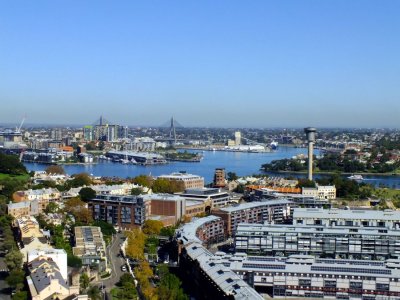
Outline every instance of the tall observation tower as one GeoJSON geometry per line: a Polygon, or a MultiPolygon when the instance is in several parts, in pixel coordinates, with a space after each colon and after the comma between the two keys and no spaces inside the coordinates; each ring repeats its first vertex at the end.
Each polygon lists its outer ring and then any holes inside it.
{"type": "Polygon", "coordinates": [[[313,169],[313,147],[315,140],[315,138],[316,128],[310,127],[306,127],[308,128],[304,128],[304,132],[306,133],[308,145],[308,178],[309,180],[313,180],[313,173],[312,175],[313,169]]]}

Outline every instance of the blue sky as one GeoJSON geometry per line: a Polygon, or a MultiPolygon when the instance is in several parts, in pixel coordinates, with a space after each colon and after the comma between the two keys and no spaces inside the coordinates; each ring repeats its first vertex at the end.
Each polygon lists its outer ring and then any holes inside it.
{"type": "Polygon", "coordinates": [[[125,125],[162,125],[173,115],[183,126],[290,127],[315,126],[324,127],[400,127],[400,1],[332,1],[231,1],[1,1],[0,9],[0,122],[18,122],[25,113],[28,123],[90,124],[102,114],[111,121],[125,125]]]}

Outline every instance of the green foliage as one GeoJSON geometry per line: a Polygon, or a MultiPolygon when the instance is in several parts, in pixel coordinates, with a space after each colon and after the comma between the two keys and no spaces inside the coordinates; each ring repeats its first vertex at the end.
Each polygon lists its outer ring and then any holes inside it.
{"type": "Polygon", "coordinates": [[[233,181],[238,179],[238,177],[236,173],[234,172],[229,172],[228,171],[227,176],[228,181],[233,181]]]}
{"type": "Polygon", "coordinates": [[[66,182],[66,186],[68,190],[70,188],[77,187],[88,186],[92,184],[92,181],[90,176],[86,173],[81,173],[72,175],[72,176],[73,179],[66,182]]]}
{"type": "Polygon", "coordinates": [[[2,186],[2,190],[1,188],[0,193],[1,194],[11,199],[14,192],[25,189],[25,186],[27,182],[27,178],[15,177],[16,178],[10,177],[6,177],[8,178],[4,178],[0,179],[0,186],[2,186]]]}
{"type": "Polygon", "coordinates": [[[158,272],[160,279],[160,284],[157,290],[159,299],[162,300],[188,300],[189,298],[183,291],[181,287],[181,283],[180,279],[176,276],[170,273],[167,266],[159,265],[158,268],[158,272]]]}
{"type": "Polygon", "coordinates": [[[18,249],[18,248],[14,239],[14,236],[11,227],[12,217],[8,215],[0,215],[0,232],[2,232],[4,239],[0,246],[1,250],[10,251],[13,249],[18,249]]]}
{"type": "Polygon", "coordinates": [[[80,197],[82,201],[88,201],[94,199],[96,196],[96,191],[89,187],[83,187],[79,192],[80,197]]]}
{"type": "Polygon", "coordinates": [[[21,269],[23,260],[23,256],[19,250],[17,249],[12,249],[10,252],[5,255],[5,259],[4,260],[7,266],[11,271],[21,269]]]}
{"type": "Polygon", "coordinates": [[[27,291],[18,291],[12,296],[12,300],[26,300],[28,299],[28,295],[27,291]]]}
{"type": "Polygon", "coordinates": [[[162,228],[163,228],[163,224],[161,221],[155,220],[146,220],[142,228],[144,233],[146,234],[153,235],[159,235],[162,228]]]}
{"type": "Polygon", "coordinates": [[[102,295],[100,290],[98,286],[90,286],[88,290],[87,289],[87,294],[91,300],[100,300],[102,299],[102,295]]]}
{"type": "Polygon", "coordinates": [[[86,290],[88,288],[90,281],[90,280],[86,272],[85,272],[81,274],[79,279],[80,287],[82,290],[86,290]]]}
{"type": "Polygon", "coordinates": [[[135,177],[134,176],[133,181],[134,183],[141,186],[150,188],[152,185],[152,181],[153,181],[151,177],[146,175],[140,175],[135,177]]]}
{"type": "Polygon", "coordinates": [[[237,184],[239,185],[235,188],[235,192],[238,193],[244,193],[245,191],[245,185],[241,184],[237,184]]]}
{"type": "Polygon", "coordinates": [[[16,155],[9,155],[1,153],[0,154],[0,173],[15,175],[27,174],[27,171],[24,165],[19,161],[19,157],[16,155]]]}
{"type": "Polygon", "coordinates": [[[131,195],[133,195],[137,196],[141,194],[142,194],[143,190],[140,188],[132,188],[131,193],[131,195]]]}
{"type": "Polygon", "coordinates": [[[47,181],[42,181],[42,182],[31,187],[34,191],[35,190],[46,188],[56,188],[56,183],[54,181],[46,180],[47,181]]]}
{"type": "Polygon", "coordinates": [[[93,226],[97,226],[100,227],[101,231],[102,232],[104,236],[111,236],[116,233],[116,231],[113,225],[101,220],[98,220],[93,222],[93,226]]]}
{"type": "Polygon", "coordinates": [[[9,275],[6,279],[6,281],[10,287],[16,288],[18,285],[22,285],[24,282],[25,277],[25,273],[23,270],[19,269],[15,269],[11,271],[10,271],[9,275]]]}
{"type": "Polygon", "coordinates": [[[283,159],[281,160],[274,160],[270,162],[272,163],[263,164],[262,167],[265,171],[302,171],[307,169],[307,164],[302,164],[299,160],[293,159],[283,159]]]}
{"type": "Polygon", "coordinates": [[[45,170],[47,174],[61,174],[61,175],[65,174],[65,171],[62,166],[58,165],[52,165],[48,166],[45,170]]]}
{"type": "Polygon", "coordinates": [[[58,204],[54,202],[51,202],[46,206],[45,213],[57,213],[59,210],[59,206],[58,204]]]}
{"type": "Polygon", "coordinates": [[[78,257],[71,254],[67,254],[67,264],[69,267],[80,268],[82,265],[82,260],[78,257]]]}
{"type": "Polygon", "coordinates": [[[172,194],[177,192],[181,192],[185,189],[184,188],[183,182],[179,181],[169,180],[162,178],[158,178],[153,182],[152,189],[154,193],[167,193],[172,194]]]}
{"type": "Polygon", "coordinates": [[[166,236],[173,237],[175,233],[176,227],[170,226],[166,227],[161,228],[159,235],[164,236],[166,236]]]}
{"type": "Polygon", "coordinates": [[[315,188],[316,186],[315,182],[311,180],[304,178],[299,178],[298,181],[297,187],[302,188],[304,187],[315,188]]]}
{"type": "Polygon", "coordinates": [[[318,179],[317,182],[322,185],[329,185],[327,184],[335,185],[336,189],[337,197],[353,199],[361,199],[366,198],[371,196],[373,189],[373,187],[365,183],[359,183],[353,180],[350,180],[346,178],[341,177],[340,174],[334,174],[328,178],[318,179]]]}

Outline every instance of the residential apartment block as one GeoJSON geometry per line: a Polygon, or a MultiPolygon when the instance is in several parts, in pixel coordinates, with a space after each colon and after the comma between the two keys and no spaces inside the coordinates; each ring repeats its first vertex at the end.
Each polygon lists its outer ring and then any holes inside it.
{"type": "Polygon", "coordinates": [[[271,200],[267,201],[246,203],[212,210],[212,214],[221,217],[225,225],[225,232],[230,236],[234,234],[239,223],[262,223],[266,222],[273,223],[280,223],[278,224],[286,223],[291,221],[291,210],[295,207],[294,203],[286,199],[280,199],[278,200],[271,200]]]}
{"type": "Polygon", "coordinates": [[[205,300],[212,300],[216,299],[227,300],[260,300],[265,299],[251,287],[239,276],[220,262],[220,260],[214,260],[215,256],[200,244],[195,242],[187,245],[183,248],[180,257],[179,267],[183,275],[186,280],[191,292],[196,296],[196,299],[205,300]]]}
{"type": "Polygon", "coordinates": [[[217,252],[214,259],[234,272],[244,280],[257,289],[277,298],[298,298],[351,299],[385,299],[392,300],[400,298],[400,260],[391,259],[384,261],[352,260],[340,259],[340,260],[316,258],[308,255],[292,255],[286,258],[280,257],[256,256],[248,256],[243,253],[239,253],[232,256],[217,252]]]}
{"type": "Polygon", "coordinates": [[[364,227],[356,228],[352,227],[304,225],[264,224],[250,224],[242,223],[238,225],[235,236],[235,245],[236,251],[261,255],[286,256],[293,254],[303,254],[336,258],[365,259],[379,259],[381,260],[400,257],[400,230],[386,229],[382,229],[375,227],[364,227]]]}
{"type": "Polygon", "coordinates": [[[184,224],[181,228],[177,229],[176,234],[176,238],[184,245],[191,242],[197,242],[203,244],[207,244],[212,243],[219,242],[223,240],[225,236],[224,231],[224,224],[223,220],[219,217],[211,215],[206,217],[200,218],[194,218],[191,222],[184,224]]]}
{"type": "Polygon", "coordinates": [[[323,209],[317,208],[313,209],[309,208],[296,208],[293,213],[293,225],[310,225],[333,226],[341,226],[358,228],[369,227],[374,227],[392,229],[400,229],[400,211],[387,210],[383,211],[373,210],[355,210],[333,209],[323,209]]]}

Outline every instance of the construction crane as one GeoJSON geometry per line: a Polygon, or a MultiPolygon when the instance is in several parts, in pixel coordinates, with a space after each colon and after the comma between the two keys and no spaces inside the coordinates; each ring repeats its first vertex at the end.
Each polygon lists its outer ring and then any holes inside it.
{"type": "Polygon", "coordinates": [[[26,118],[26,116],[23,116],[23,117],[19,126],[20,127],[16,127],[15,132],[16,133],[21,133],[21,129],[23,125],[26,118]]]}

